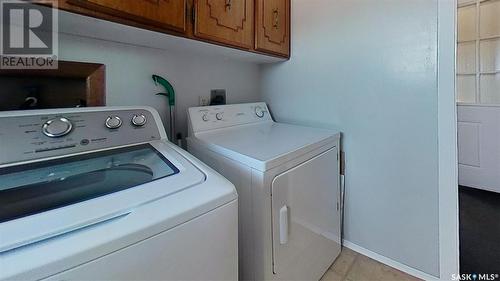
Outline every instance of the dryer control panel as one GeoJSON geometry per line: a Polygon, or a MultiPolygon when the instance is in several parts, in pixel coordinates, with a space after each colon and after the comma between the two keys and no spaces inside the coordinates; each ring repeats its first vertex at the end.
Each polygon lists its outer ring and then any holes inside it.
{"type": "Polygon", "coordinates": [[[161,140],[161,124],[157,124],[156,117],[157,113],[151,109],[143,108],[132,109],[106,108],[99,109],[93,108],[82,108],[80,109],[69,109],[26,111],[0,113],[0,165],[3,164],[83,152],[157,140],[161,140]]]}
{"type": "Polygon", "coordinates": [[[211,130],[246,124],[265,122],[272,122],[273,120],[270,114],[266,103],[261,102],[259,103],[254,103],[238,104],[215,106],[193,107],[188,109],[189,121],[189,133],[191,134],[203,131],[211,130]]]}

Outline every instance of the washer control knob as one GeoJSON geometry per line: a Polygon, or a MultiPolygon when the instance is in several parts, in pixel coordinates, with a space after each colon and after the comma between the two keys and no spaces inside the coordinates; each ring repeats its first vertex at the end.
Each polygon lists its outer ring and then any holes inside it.
{"type": "Polygon", "coordinates": [[[218,120],[222,120],[223,118],[223,113],[217,113],[216,116],[217,121],[218,120]]]}
{"type": "Polygon", "coordinates": [[[255,108],[255,113],[257,117],[262,118],[264,117],[265,113],[265,111],[261,108],[263,107],[257,106],[255,108]]]}
{"type": "Polygon", "coordinates": [[[43,132],[46,136],[54,138],[61,137],[66,135],[72,131],[73,125],[69,119],[62,117],[59,118],[56,118],[49,120],[43,124],[42,129],[43,132]]]}
{"type": "Polygon", "coordinates": [[[110,129],[116,129],[122,126],[122,121],[120,117],[116,116],[110,116],[106,119],[105,123],[106,127],[110,129]]]}
{"type": "Polygon", "coordinates": [[[138,114],[140,115],[134,115],[132,118],[132,124],[135,126],[140,127],[144,126],[147,122],[147,118],[142,114],[138,114]]]}
{"type": "Polygon", "coordinates": [[[208,122],[210,119],[207,113],[206,113],[202,115],[202,119],[204,122],[208,122]]]}

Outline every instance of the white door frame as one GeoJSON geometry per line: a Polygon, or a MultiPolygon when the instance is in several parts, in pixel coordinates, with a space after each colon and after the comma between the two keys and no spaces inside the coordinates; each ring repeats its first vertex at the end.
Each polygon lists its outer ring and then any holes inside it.
{"type": "Polygon", "coordinates": [[[458,163],[457,140],[457,115],[455,83],[456,79],[456,34],[457,0],[438,0],[438,80],[438,126],[439,170],[439,244],[440,280],[452,280],[452,274],[459,274],[459,219],[458,196],[458,163]]]}

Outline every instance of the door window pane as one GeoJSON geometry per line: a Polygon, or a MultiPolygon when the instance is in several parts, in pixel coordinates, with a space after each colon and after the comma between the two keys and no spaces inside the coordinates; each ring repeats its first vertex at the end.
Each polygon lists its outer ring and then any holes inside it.
{"type": "Polygon", "coordinates": [[[458,8],[458,38],[459,42],[471,40],[475,40],[476,36],[476,5],[469,6],[458,8]]]}
{"type": "Polygon", "coordinates": [[[468,74],[475,73],[476,69],[476,56],[475,51],[476,47],[474,42],[468,42],[466,43],[459,43],[458,46],[458,74],[468,74]]]}
{"type": "Polygon", "coordinates": [[[495,36],[500,36],[500,1],[488,1],[481,3],[480,14],[480,32],[481,38],[495,36]]]}
{"type": "Polygon", "coordinates": [[[475,75],[458,75],[457,78],[457,96],[458,102],[471,103],[475,103],[476,101],[476,79],[475,75]]]}
{"type": "Polygon", "coordinates": [[[491,40],[485,40],[481,41],[480,46],[480,56],[481,72],[491,72],[500,71],[500,39],[493,39],[491,40]]]}
{"type": "Polygon", "coordinates": [[[485,74],[481,75],[480,84],[480,93],[481,103],[488,104],[500,104],[500,74],[485,74]]]}

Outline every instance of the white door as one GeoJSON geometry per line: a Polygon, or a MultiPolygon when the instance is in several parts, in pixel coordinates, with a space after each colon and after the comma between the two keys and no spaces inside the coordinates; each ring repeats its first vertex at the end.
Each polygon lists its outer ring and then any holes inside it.
{"type": "Polygon", "coordinates": [[[273,235],[273,271],[278,279],[299,280],[318,280],[331,264],[340,252],[341,242],[340,223],[340,197],[338,149],[335,147],[279,175],[272,181],[272,213],[273,235]]]}

